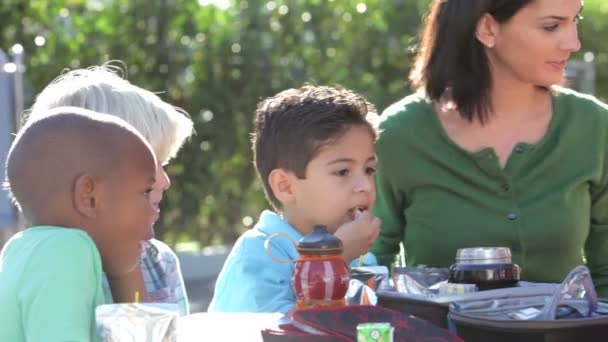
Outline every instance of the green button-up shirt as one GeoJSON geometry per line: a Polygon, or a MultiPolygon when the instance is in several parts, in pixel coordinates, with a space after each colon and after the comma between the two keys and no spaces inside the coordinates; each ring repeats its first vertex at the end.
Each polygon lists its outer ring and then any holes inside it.
{"type": "Polygon", "coordinates": [[[584,263],[591,269],[593,280],[601,296],[608,297],[608,107],[594,98],[565,89],[560,89],[553,96],[554,113],[547,133],[538,144],[518,143],[503,170],[493,149],[486,148],[476,152],[468,152],[456,145],[445,133],[435,113],[431,102],[416,93],[389,107],[380,118],[379,127],[381,131],[377,144],[378,163],[376,176],[377,198],[374,213],[382,219],[381,232],[372,249],[381,264],[388,265],[399,251],[399,243],[403,242],[407,264],[446,267],[454,263],[457,248],[491,246],[505,246],[511,249],[514,262],[522,267],[522,280],[545,282],[561,282],[571,269],[584,263]]]}

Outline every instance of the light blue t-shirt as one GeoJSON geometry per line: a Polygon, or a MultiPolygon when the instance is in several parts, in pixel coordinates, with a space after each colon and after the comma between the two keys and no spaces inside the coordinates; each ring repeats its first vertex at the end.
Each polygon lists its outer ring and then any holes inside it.
{"type": "MultiPolygon", "coordinates": [[[[228,257],[217,279],[214,296],[208,308],[208,312],[279,312],[286,313],[296,304],[296,296],[291,284],[291,280],[295,267],[295,263],[281,263],[274,260],[268,255],[264,247],[266,239],[276,233],[283,233],[289,235],[296,243],[303,237],[300,233],[275,213],[267,210],[262,212],[258,222],[254,227],[246,232],[238,239],[228,257]]],[[[293,260],[301,258],[294,245],[289,239],[282,237],[276,237],[269,245],[269,249],[273,256],[286,260],[293,260]]],[[[363,264],[368,266],[377,264],[376,258],[370,253],[366,253],[363,264]]],[[[358,260],[351,262],[352,267],[358,260]]]]}
{"type": "Polygon", "coordinates": [[[95,244],[88,234],[82,230],[47,226],[40,226],[26,229],[12,237],[0,253],[0,341],[22,342],[51,341],[100,341],[95,324],[95,307],[112,302],[103,291],[101,282],[102,270],[101,259],[95,244]]]}

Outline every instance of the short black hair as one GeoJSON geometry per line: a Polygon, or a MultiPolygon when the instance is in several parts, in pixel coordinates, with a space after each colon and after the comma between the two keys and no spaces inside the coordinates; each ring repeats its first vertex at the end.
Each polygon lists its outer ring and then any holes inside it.
{"type": "Polygon", "coordinates": [[[307,165],[318,153],[320,148],[336,141],[350,128],[356,126],[367,127],[375,140],[376,134],[371,121],[377,114],[375,107],[362,96],[351,90],[336,87],[307,85],[303,87],[285,90],[260,102],[255,113],[254,126],[252,134],[252,145],[254,157],[254,164],[263,184],[266,197],[275,209],[281,210],[282,206],[270,188],[268,178],[272,170],[279,168],[293,172],[298,178],[305,178],[307,165]]]}
{"type": "Polygon", "coordinates": [[[416,89],[425,91],[428,97],[434,101],[438,101],[446,94],[454,102],[462,117],[470,121],[478,120],[483,123],[487,120],[491,106],[489,96],[491,84],[491,76],[488,58],[482,45],[476,38],[475,32],[479,21],[484,14],[489,13],[498,23],[505,23],[520,10],[535,0],[434,0],[425,21],[419,49],[409,77],[416,89]]]}
{"type": "Polygon", "coordinates": [[[6,179],[4,186],[9,191],[13,201],[22,211],[28,221],[41,213],[41,209],[48,206],[49,201],[55,200],[58,193],[70,191],[76,178],[84,173],[102,177],[120,172],[118,165],[132,163],[129,158],[136,153],[140,154],[147,149],[150,159],[154,160],[153,151],[143,136],[125,121],[117,117],[75,107],[59,107],[41,113],[35,118],[30,120],[20,129],[11,146],[6,159],[5,175],[6,179]]]}

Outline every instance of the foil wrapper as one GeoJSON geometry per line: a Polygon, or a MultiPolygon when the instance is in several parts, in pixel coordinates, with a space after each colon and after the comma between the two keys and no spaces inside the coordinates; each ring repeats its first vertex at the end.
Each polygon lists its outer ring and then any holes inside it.
{"type": "Polygon", "coordinates": [[[390,286],[388,281],[389,275],[389,271],[387,267],[383,266],[362,266],[360,267],[353,267],[350,272],[351,279],[356,279],[360,281],[369,287],[374,291],[376,291],[390,286]]]}
{"type": "Polygon", "coordinates": [[[395,288],[398,292],[410,294],[414,295],[431,296],[431,297],[435,295],[431,290],[418,282],[418,281],[408,274],[404,273],[394,273],[393,278],[395,288]]]}
{"type": "Polygon", "coordinates": [[[177,342],[177,319],[179,315],[179,310],[177,304],[159,303],[123,303],[119,304],[109,304],[96,307],[96,321],[97,329],[101,337],[103,342],[128,342],[132,341],[143,342],[177,342]]]}
{"type": "Polygon", "coordinates": [[[385,287],[388,286],[388,276],[389,272],[387,267],[383,266],[364,266],[360,267],[353,267],[350,272],[350,277],[351,277],[348,290],[346,296],[347,303],[350,305],[377,305],[377,300],[376,291],[385,287]]]}
{"type": "Polygon", "coordinates": [[[349,285],[348,290],[346,295],[347,305],[377,305],[377,296],[374,290],[361,281],[357,279],[351,279],[349,285]]]}
{"type": "Polygon", "coordinates": [[[396,267],[393,271],[393,280],[394,288],[399,292],[415,295],[419,295],[428,297],[432,297],[436,296],[439,288],[439,283],[444,282],[448,279],[449,274],[449,270],[446,268],[409,267],[396,267]]]}

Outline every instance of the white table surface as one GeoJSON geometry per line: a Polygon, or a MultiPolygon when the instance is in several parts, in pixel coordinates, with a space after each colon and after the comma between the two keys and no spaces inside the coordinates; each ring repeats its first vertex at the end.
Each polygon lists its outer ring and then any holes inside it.
{"type": "Polygon", "coordinates": [[[178,342],[224,341],[262,341],[261,329],[267,326],[270,326],[283,315],[279,313],[197,313],[179,318],[177,327],[178,333],[178,342]]]}

